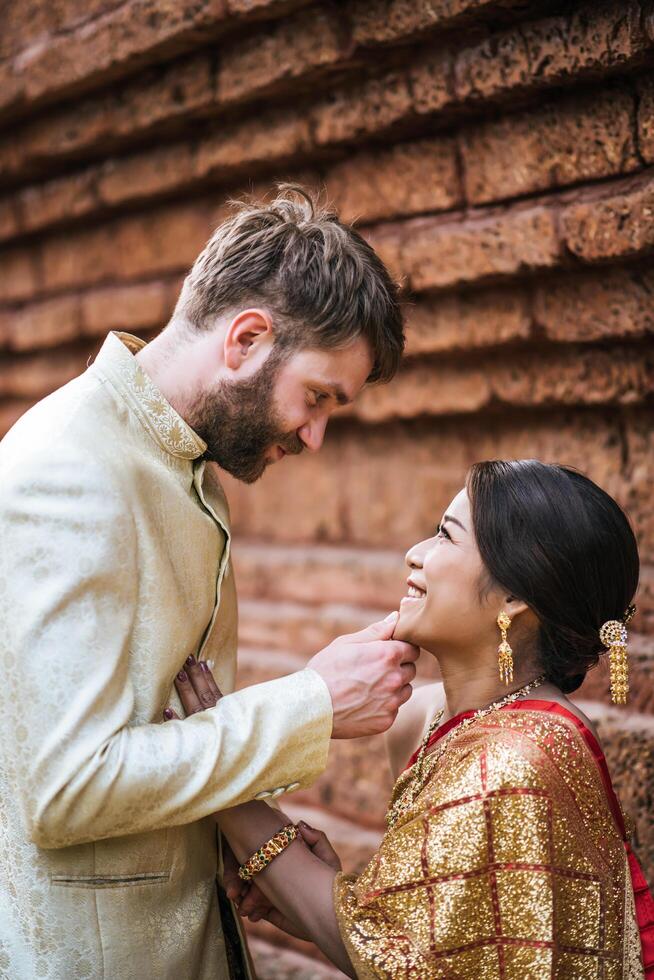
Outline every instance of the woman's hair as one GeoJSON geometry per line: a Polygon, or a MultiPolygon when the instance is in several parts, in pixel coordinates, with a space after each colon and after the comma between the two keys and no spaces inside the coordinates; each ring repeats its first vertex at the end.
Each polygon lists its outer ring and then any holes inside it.
{"type": "Polygon", "coordinates": [[[536,460],[482,462],[471,466],[466,483],[471,505],[473,527],[481,559],[492,581],[529,605],[540,621],[536,647],[541,666],[548,680],[567,693],[577,689],[604,649],[598,633],[606,620],[621,620],[634,596],[639,578],[639,558],[635,537],[626,515],[611,497],[583,474],[565,466],[545,464],[536,460]]]}

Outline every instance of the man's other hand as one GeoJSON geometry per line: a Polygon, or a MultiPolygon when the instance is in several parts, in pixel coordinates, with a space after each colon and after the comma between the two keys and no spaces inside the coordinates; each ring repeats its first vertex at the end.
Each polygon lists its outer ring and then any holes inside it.
{"type": "Polygon", "coordinates": [[[411,698],[412,690],[411,683],[415,677],[419,649],[408,643],[392,639],[399,613],[394,613],[386,619],[373,624],[355,634],[339,637],[312,658],[307,665],[321,675],[329,690],[333,706],[333,738],[352,738],[377,734],[386,731],[395,720],[399,707],[411,698]]]}

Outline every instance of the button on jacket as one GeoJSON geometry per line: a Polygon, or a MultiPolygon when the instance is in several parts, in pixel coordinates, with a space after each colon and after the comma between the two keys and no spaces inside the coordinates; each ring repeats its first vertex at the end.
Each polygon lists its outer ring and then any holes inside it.
{"type": "Polygon", "coordinates": [[[322,679],[310,669],[235,693],[237,615],[227,503],[212,466],[199,459],[207,448],[149,380],[134,355],[143,342],[123,334],[110,334],[94,364],[82,375],[26,412],[0,444],[0,653],[3,675],[0,717],[0,976],[18,980],[132,980],[220,980],[229,976],[214,879],[221,860],[213,812],[254,798],[259,792],[308,785],[325,767],[332,722],[331,699],[322,679]],[[216,680],[226,696],[213,708],[182,721],[160,722],[168,703],[181,711],[172,680],[190,653],[214,660],[216,680]]]}

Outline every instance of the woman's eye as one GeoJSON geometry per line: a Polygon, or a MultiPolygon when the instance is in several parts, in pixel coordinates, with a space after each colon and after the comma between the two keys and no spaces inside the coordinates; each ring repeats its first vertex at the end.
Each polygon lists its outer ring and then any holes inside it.
{"type": "Polygon", "coordinates": [[[436,531],[436,536],[445,538],[450,539],[450,536],[443,524],[438,524],[436,531]]]}

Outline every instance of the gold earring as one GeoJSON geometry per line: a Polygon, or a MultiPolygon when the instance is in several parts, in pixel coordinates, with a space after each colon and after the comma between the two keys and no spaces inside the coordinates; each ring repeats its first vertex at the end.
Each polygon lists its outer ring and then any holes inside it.
{"type": "Polygon", "coordinates": [[[511,619],[506,612],[502,611],[497,618],[497,624],[501,632],[501,642],[498,648],[498,662],[500,678],[507,686],[513,682],[513,651],[507,639],[507,632],[512,623],[511,619]]]}
{"type": "Polygon", "coordinates": [[[602,643],[609,651],[610,678],[611,696],[614,704],[626,704],[629,687],[628,678],[627,631],[625,623],[614,620],[605,622],[600,631],[600,639],[602,643]]]}

